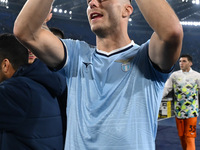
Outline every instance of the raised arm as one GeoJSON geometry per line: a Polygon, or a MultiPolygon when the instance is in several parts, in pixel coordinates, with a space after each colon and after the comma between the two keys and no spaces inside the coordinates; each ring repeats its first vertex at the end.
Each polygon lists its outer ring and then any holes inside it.
{"type": "Polygon", "coordinates": [[[43,61],[49,66],[52,67],[56,67],[63,61],[64,57],[64,50],[63,46],[61,42],[54,34],[47,30],[41,27],[44,21],[45,23],[45,19],[49,17],[48,16],[52,6],[53,0],[27,0],[27,1],[18,16],[15,22],[14,27],[14,34],[18,39],[21,43],[22,43],[29,49],[39,58],[43,61]]]}
{"type": "Polygon", "coordinates": [[[149,54],[150,58],[155,64],[159,66],[159,68],[165,71],[165,70],[169,70],[175,63],[178,59],[181,51],[182,46],[183,32],[182,27],[177,16],[176,15],[173,10],[167,2],[166,0],[136,0],[137,3],[144,17],[154,31],[154,32],[151,38],[149,48],[149,54]]]}

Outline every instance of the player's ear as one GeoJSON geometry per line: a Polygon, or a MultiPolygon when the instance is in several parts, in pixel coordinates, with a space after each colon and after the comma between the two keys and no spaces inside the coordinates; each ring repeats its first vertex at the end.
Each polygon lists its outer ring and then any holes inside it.
{"type": "Polygon", "coordinates": [[[10,63],[11,62],[7,59],[4,59],[1,63],[1,68],[4,73],[7,73],[9,69],[10,63]]]}
{"type": "Polygon", "coordinates": [[[190,60],[190,66],[194,65],[193,64],[190,60]]]}
{"type": "Polygon", "coordinates": [[[129,17],[133,12],[133,8],[131,4],[125,4],[122,15],[123,18],[129,17]]]}
{"type": "Polygon", "coordinates": [[[6,78],[9,78],[14,74],[15,70],[12,65],[8,59],[4,59],[1,63],[1,69],[3,73],[6,78]]]}

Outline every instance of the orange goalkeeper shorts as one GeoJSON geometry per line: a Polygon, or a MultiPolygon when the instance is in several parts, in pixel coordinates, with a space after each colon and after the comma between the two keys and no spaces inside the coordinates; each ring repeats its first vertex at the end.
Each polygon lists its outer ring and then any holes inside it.
{"type": "Polygon", "coordinates": [[[180,136],[184,136],[191,137],[195,138],[196,136],[196,131],[197,117],[193,117],[193,118],[184,119],[180,119],[176,118],[176,123],[179,137],[180,136]]]}

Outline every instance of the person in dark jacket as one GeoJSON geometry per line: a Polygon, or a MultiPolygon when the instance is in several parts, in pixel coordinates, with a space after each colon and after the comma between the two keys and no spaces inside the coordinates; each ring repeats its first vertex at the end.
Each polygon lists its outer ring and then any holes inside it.
{"type": "Polygon", "coordinates": [[[66,85],[65,78],[59,74],[51,71],[38,59],[35,60],[33,64],[28,64],[28,50],[20,44],[12,34],[2,34],[0,37],[0,150],[63,150],[63,136],[62,119],[57,97],[61,95],[65,89],[66,85]]]}

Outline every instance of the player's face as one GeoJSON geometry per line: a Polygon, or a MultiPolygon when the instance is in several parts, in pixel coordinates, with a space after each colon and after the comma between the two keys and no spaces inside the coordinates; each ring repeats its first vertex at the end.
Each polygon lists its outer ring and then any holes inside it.
{"type": "Polygon", "coordinates": [[[91,30],[98,35],[103,36],[106,34],[112,33],[112,32],[116,31],[117,27],[119,27],[121,16],[122,18],[122,9],[123,5],[122,4],[122,0],[87,0],[88,7],[87,10],[88,19],[91,27],[91,30]]]}
{"type": "Polygon", "coordinates": [[[192,62],[191,62],[186,58],[188,57],[181,57],[179,61],[179,65],[181,70],[184,72],[188,72],[189,71],[192,64],[192,62]]]}
{"type": "Polygon", "coordinates": [[[29,50],[28,49],[29,55],[28,63],[31,64],[33,63],[36,58],[36,56],[29,50]]]}

